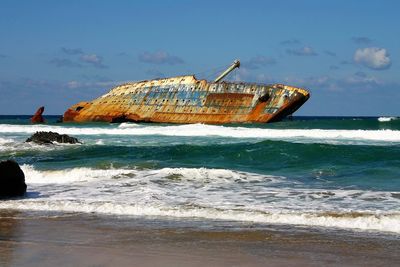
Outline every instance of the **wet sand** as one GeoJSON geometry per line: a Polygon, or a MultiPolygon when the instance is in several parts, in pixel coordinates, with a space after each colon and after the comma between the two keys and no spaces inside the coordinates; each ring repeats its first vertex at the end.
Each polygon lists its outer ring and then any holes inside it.
{"type": "Polygon", "coordinates": [[[172,221],[159,224],[147,219],[105,217],[90,215],[34,216],[19,212],[3,211],[0,214],[0,266],[191,266],[339,266],[394,266],[400,262],[400,240],[398,236],[338,231],[314,230],[297,228],[273,227],[256,227],[249,225],[239,227],[230,227],[223,224],[208,228],[203,225],[177,224],[172,221]]]}

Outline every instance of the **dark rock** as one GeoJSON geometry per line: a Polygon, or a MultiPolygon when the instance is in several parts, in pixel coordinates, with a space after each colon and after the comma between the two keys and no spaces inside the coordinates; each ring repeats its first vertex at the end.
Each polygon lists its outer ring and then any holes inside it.
{"type": "Polygon", "coordinates": [[[71,137],[65,134],[61,135],[55,132],[36,132],[36,133],[26,140],[26,142],[34,142],[38,144],[52,144],[53,142],[64,143],[69,143],[71,144],[80,143],[80,142],[77,138],[71,137]]]}
{"type": "Polygon", "coordinates": [[[0,161],[0,199],[23,196],[26,192],[27,187],[25,183],[25,177],[23,172],[16,161],[8,160],[6,161],[0,161]]]}
{"type": "Polygon", "coordinates": [[[63,121],[63,116],[60,116],[56,121],[56,123],[62,123],[63,121]]]}
{"type": "Polygon", "coordinates": [[[42,115],[44,111],[44,106],[43,106],[39,108],[38,109],[31,119],[31,122],[34,123],[44,123],[45,121],[42,115]]]}

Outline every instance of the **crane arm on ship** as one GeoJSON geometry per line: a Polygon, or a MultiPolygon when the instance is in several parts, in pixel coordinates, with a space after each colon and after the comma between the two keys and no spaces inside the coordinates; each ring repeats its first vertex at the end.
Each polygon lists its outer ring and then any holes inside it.
{"type": "Polygon", "coordinates": [[[239,60],[235,60],[228,68],[229,69],[227,69],[217,77],[214,81],[216,83],[220,81],[225,77],[231,72],[235,69],[240,67],[240,62],[239,60]]]}

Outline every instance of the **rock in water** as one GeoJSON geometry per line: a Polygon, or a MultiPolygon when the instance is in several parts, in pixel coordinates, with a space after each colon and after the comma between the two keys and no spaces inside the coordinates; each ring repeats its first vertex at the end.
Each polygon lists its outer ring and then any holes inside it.
{"type": "Polygon", "coordinates": [[[26,142],[34,142],[38,144],[52,144],[53,142],[64,143],[69,143],[71,144],[80,143],[80,142],[77,138],[71,137],[65,134],[61,135],[55,132],[36,132],[36,133],[26,140],[26,142]]]}
{"type": "Polygon", "coordinates": [[[23,196],[26,192],[27,187],[25,183],[25,177],[23,172],[16,161],[8,160],[6,161],[0,161],[0,199],[6,198],[23,196]]]}
{"type": "Polygon", "coordinates": [[[44,111],[44,106],[43,106],[39,108],[38,109],[31,119],[31,122],[34,123],[44,123],[45,121],[42,115],[44,111]]]}

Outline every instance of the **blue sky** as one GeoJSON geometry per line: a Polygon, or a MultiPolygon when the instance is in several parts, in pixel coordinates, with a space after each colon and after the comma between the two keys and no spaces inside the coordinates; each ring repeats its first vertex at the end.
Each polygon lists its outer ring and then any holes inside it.
{"type": "Polygon", "coordinates": [[[295,114],[312,116],[329,115],[367,116],[400,115],[400,26],[400,1],[313,1],[309,0],[297,1],[151,1],[17,1],[2,1],[0,7],[0,114],[33,114],[39,106],[46,105],[45,114],[61,114],[71,105],[82,100],[90,100],[106,92],[114,85],[122,82],[195,73],[198,78],[214,78],[212,74],[237,58],[243,63],[241,67],[229,79],[262,83],[284,83],[308,88],[312,93],[311,99],[295,114]]]}

